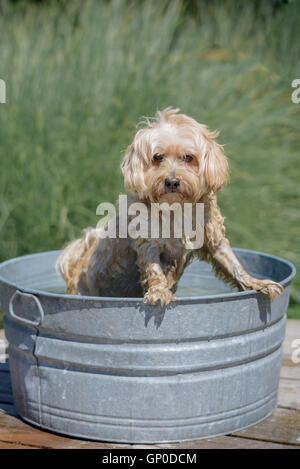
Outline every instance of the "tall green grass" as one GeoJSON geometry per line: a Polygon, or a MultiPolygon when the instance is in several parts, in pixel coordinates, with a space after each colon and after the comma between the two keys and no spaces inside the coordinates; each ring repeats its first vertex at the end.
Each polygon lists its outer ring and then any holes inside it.
{"type": "MultiPolygon", "coordinates": [[[[158,2],[92,1],[80,2],[76,0],[59,5],[55,3],[16,9],[6,2],[1,2],[0,33],[0,77],[7,82],[7,104],[0,105],[0,260],[23,254],[60,248],[64,243],[80,233],[83,227],[97,224],[96,207],[102,201],[114,201],[122,188],[122,179],[118,168],[122,153],[132,138],[136,124],[141,116],[154,114],[156,110],[171,105],[222,132],[219,141],[224,144],[231,166],[231,183],[219,193],[219,204],[226,218],[228,236],[233,246],[265,251],[291,260],[300,270],[300,171],[299,154],[300,106],[291,102],[291,81],[299,76],[299,10],[296,3],[283,7],[275,14],[270,11],[258,16],[252,3],[215,2],[201,6],[196,18],[183,14],[181,2],[173,1],[163,5],[158,2]]],[[[290,314],[300,317],[300,276],[293,283],[290,314]]]]}

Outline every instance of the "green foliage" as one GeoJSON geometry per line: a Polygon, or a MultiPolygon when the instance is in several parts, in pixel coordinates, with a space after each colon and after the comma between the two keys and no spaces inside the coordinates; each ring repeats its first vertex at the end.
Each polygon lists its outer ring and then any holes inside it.
{"type": "MultiPolygon", "coordinates": [[[[182,2],[138,2],[75,0],[71,2],[52,3],[16,9],[6,2],[1,2],[0,33],[0,77],[7,82],[7,104],[0,106],[0,260],[23,254],[60,248],[64,243],[80,233],[81,229],[97,223],[96,206],[103,201],[114,201],[122,187],[122,179],[118,168],[122,153],[131,140],[140,116],[152,116],[156,110],[172,105],[212,127],[221,130],[220,143],[224,144],[231,166],[231,183],[219,194],[219,203],[226,218],[228,236],[233,246],[260,250],[288,258],[300,268],[299,244],[300,226],[299,105],[291,103],[291,81],[299,76],[299,9],[296,1],[266,15],[257,15],[252,2],[241,2],[239,8],[231,8],[227,1],[208,8],[200,6],[196,15],[182,15],[182,2]]],[[[293,282],[292,299],[294,309],[300,308],[300,276],[293,282]]]]}

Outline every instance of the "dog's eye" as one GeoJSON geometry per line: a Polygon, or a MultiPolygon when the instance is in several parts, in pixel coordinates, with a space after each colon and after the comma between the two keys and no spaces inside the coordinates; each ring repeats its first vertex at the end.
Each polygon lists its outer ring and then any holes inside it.
{"type": "Polygon", "coordinates": [[[187,162],[191,162],[193,159],[193,157],[191,155],[187,154],[183,156],[183,160],[187,162]]]}
{"type": "Polygon", "coordinates": [[[160,162],[163,160],[163,155],[159,154],[155,154],[153,157],[154,160],[160,162]]]}

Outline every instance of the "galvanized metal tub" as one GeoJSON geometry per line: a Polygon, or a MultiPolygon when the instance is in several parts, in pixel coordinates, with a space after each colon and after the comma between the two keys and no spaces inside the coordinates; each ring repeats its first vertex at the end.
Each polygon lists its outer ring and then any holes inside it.
{"type": "Polygon", "coordinates": [[[207,263],[194,262],[185,272],[179,285],[179,294],[190,294],[167,307],[145,306],[140,299],[83,297],[62,294],[64,282],[55,272],[55,264],[59,251],[31,255],[6,261],[0,265],[0,295],[5,317],[5,330],[9,345],[9,360],[16,410],[22,418],[43,428],[74,436],[100,440],[137,443],[168,442],[204,438],[229,433],[256,423],[271,414],[276,406],[287,308],[289,299],[289,286],[295,273],[294,265],[282,259],[258,252],[236,249],[236,255],[251,274],[280,281],[285,288],[284,293],[271,303],[267,297],[257,292],[233,292],[215,277],[207,263]],[[206,296],[193,296],[204,288],[206,296]]]}

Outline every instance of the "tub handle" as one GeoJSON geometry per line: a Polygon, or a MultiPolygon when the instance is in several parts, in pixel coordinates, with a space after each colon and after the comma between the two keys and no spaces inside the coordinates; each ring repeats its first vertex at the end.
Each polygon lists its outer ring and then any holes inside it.
{"type": "Polygon", "coordinates": [[[18,290],[16,290],[10,299],[9,304],[9,312],[12,317],[17,320],[33,326],[39,326],[43,320],[44,318],[44,312],[41,304],[39,300],[35,295],[27,293],[22,292],[18,290]],[[36,320],[33,320],[21,317],[17,315],[14,311],[13,306],[13,302],[17,295],[32,298],[36,304],[40,315],[40,318],[36,320]]]}

